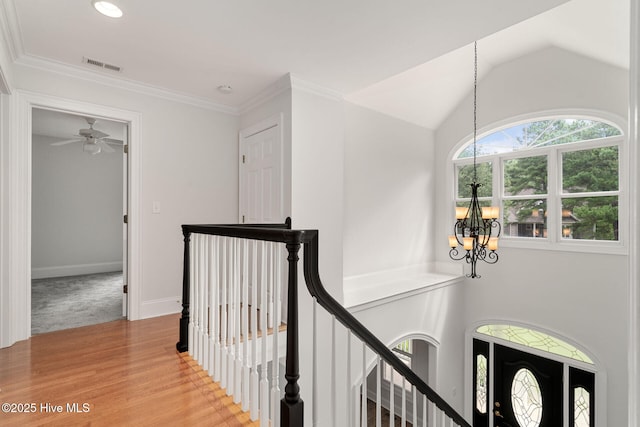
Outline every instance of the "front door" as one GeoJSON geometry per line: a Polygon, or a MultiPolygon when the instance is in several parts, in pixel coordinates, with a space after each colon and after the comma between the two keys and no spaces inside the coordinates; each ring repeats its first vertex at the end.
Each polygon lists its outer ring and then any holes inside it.
{"type": "Polygon", "coordinates": [[[494,427],[555,427],[563,425],[563,364],[558,362],[510,348],[494,344],[494,376],[495,382],[493,407],[494,427]]]}

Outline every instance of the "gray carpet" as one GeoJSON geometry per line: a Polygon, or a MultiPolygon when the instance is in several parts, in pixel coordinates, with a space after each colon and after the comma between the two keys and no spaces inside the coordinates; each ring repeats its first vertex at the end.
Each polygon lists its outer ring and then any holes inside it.
{"type": "Polygon", "coordinates": [[[112,272],[86,275],[39,279],[32,280],[32,335],[59,330],[107,322],[122,319],[122,272],[112,272]]]}

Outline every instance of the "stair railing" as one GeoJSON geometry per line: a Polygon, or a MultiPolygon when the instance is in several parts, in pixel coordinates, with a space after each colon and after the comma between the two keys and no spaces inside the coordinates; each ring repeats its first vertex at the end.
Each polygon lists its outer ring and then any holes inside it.
{"type": "MultiPolygon", "coordinates": [[[[318,266],[318,230],[291,230],[291,222],[288,218],[284,224],[235,225],[183,225],[184,246],[183,297],[179,341],[176,346],[179,352],[188,351],[193,358],[249,413],[252,420],[260,419],[261,425],[303,426],[304,413],[298,380],[300,368],[298,329],[298,272],[299,250],[303,248],[303,271],[307,288],[313,298],[314,355],[312,382],[312,424],[317,426],[320,412],[317,407],[318,357],[315,329],[318,321],[317,306],[323,307],[331,318],[331,388],[331,425],[343,425],[336,418],[336,400],[338,353],[346,351],[346,369],[347,425],[364,426],[371,422],[378,427],[382,426],[381,382],[385,380],[383,372],[389,372],[391,385],[396,374],[402,379],[401,395],[402,409],[398,415],[404,427],[409,420],[413,426],[454,426],[471,427],[469,423],[326,291],[320,280],[318,266]],[[280,268],[284,263],[286,254],[287,281],[286,332],[279,331],[280,299],[279,290],[284,278],[280,268]],[[278,369],[282,356],[279,335],[286,333],[285,380],[284,395],[281,391],[278,369]],[[372,360],[375,366],[377,389],[376,396],[367,396],[367,380],[372,360]],[[341,327],[347,336],[346,348],[336,345],[337,327],[341,327]],[[272,375],[268,377],[268,365],[272,375]]],[[[395,412],[394,397],[398,387],[392,386],[389,398],[390,425],[394,425],[395,412]]],[[[321,345],[326,355],[327,345],[321,345]]]]}

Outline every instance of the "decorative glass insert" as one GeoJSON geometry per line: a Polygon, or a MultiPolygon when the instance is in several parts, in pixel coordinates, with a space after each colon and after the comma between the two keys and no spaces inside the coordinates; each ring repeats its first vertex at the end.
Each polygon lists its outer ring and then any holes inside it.
{"type": "Polygon", "coordinates": [[[590,397],[589,393],[585,388],[581,387],[576,387],[574,390],[574,427],[590,427],[590,397]]]}
{"type": "Polygon", "coordinates": [[[512,383],[511,392],[511,400],[515,418],[521,427],[538,427],[542,419],[542,395],[539,384],[532,372],[525,368],[521,368],[515,375],[512,383]]]}
{"type": "MultiPolygon", "coordinates": [[[[618,128],[602,122],[587,119],[559,118],[526,123],[509,127],[492,133],[477,140],[477,157],[492,155],[549,146],[596,139],[619,135],[622,135],[618,128]]],[[[473,144],[471,143],[459,154],[458,159],[473,157],[473,144]]]]}
{"type": "Polygon", "coordinates": [[[476,360],[477,373],[476,384],[476,408],[481,414],[485,414],[487,411],[487,359],[483,354],[478,354],[476,360]]]}
{"type": "Polygon", "coordinates": [[[515,343],[572,359],[582,362],[593,364],[593,361],[583,352],[572,345],[542,332],[537,331],[513,325],[484,325],[476,329],[476,332],[489,336],[498,338],[515,343]]]}

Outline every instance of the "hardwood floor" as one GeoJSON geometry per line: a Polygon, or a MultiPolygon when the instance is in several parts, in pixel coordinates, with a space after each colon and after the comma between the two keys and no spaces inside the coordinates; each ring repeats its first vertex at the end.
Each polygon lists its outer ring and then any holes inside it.
{"type": "Polygon", "coordinates": [[[175,344],[178,339],[178,314],[138,321],[123,320],[39,335],[0,350],[0,401],[3,405],[0,420],[1,426],[75,426],[80,425],[103,426],[246,426],[256,426],[260,423],[251,423],[248,418],[217,385],[213,384],[188,356],[176,353],[175,344]],[[6,411],[8,403],[10,410],[28,410],[32,413],[11,413],[6,411]]]}

